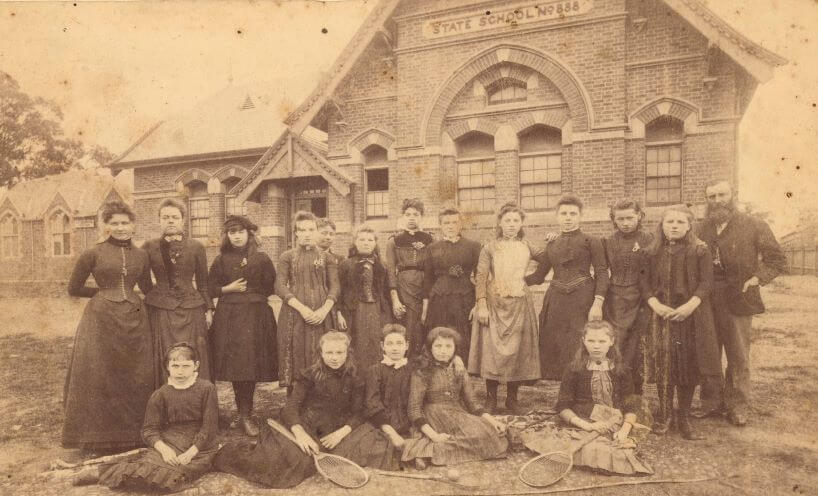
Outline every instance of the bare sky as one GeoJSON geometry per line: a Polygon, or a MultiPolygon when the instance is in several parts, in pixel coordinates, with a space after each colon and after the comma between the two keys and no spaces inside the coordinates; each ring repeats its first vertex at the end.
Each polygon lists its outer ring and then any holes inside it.
{"type": "MultiPolygon", "coordinates": [[[[327,70],[375,1],[349,0],[322,2],[299,0],[287,2],[208,1],[186,2],[78,2],[0,3],[0,69],[14,76],[26,92],[56,100],[64,110],[67,130],[87,143],[104,145],[116,154],[122,151],[154,123],[187,107],[232,83],[238,85],[269,81],[281,87],[282,98],[295,106],[310,92],[321,70],[327,70]]],[[[818,209],[818,106],[818,69],[815,65],[818,30],[818,3],[812,0],[710,0],[709,7],[746,35],[789,60],[790,64],[777,70],[775,78],[758,89],[742,123],[740,135],[741,198],[776,211],[779,234],[792,225],[790,219],[806,206],[818,209]]]]}

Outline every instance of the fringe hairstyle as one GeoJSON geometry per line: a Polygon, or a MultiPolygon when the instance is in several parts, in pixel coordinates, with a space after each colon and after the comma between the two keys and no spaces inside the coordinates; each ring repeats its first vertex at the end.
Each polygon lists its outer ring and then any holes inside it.
{"type": "Polygon", "coordinates": [[[183,219],[187,218],[187,209],[183,202],[177,199],[173,198],[165,198],[160,204],[157,210],[157,216],[160,216],[163,209],[169,207],[177,209],[180,213],[183,219]]]}
{"type": "Polygon", "coordinates": [[[582,212],[584,207],[583,202],[576,195],[568,194],[561,197],[556,204],[555,211],[558,211],[561,206],[566,205],[572,205],[578,207],[579,211],[582,212]]]}
{"type": "Polygon", "coordinates": [[[645,213],[638,201],[630,199],[620,199],[612,204],[609,211],[609,216],[612,222],[614,229],[618,230],[615,221],[615,212],[618,211],[632,209],[638,215],[637,230],[641,230],[643,220],[645,217],[645,213]]]}

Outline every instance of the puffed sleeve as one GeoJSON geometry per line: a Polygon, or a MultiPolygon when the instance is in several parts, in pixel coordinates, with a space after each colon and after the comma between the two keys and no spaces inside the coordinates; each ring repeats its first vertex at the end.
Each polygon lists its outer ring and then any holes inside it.
{"type": "Polygon", "coordinates": [[[208,270],[206,253],[203,244],[196,242],[195,265],[195,278],[197,291],[200,293],[208,308],[210,309],[214,308],[210,295],[208,270]]]}
{"type": "Polygon", "coordinates": [[[67,288],[69,296],[82,297],[93,297],[99,290],[98,288],[86,286],[86,282],[92,271],[96,261],[96,251],[92,248],[82,253],[75,265],[69,279],[67,288]]]}
{"type": "Polygon", "coordinates": [[[527,285],[538,285],[543,283],[547,274],[551,271],[552,265],[548,255],[547,249],[543,249],[542,251],[536,254],[532,253],[532,259],[537,263],[537,267],[535,271],[525,277],[525,281],[527,285]]]}
{"type": "Polygon", "coordinates": [[[398,280],[397,279],[397,264],[398,266],[396,247],[394,237],[390,237],[386,244],[384,262],[387,273],[389,288],[392,289],[397,289],[398,280]]]}
{"type": "Polygon", "coordinates": [[[589,235],[588,239],[592,265],[594,269],[595,292],[595,296],[600,296],[604,297],[607,293],[609,282],[609,274],[605,251],[601,239],[589,235]]]}
{"type": "Polygon", "coordinates": [[[336,257],[332,256],[326,258],[326,266],[328,286],[327,291],[327,300],[337,301],[341,292],[338,270],[338,263],[336,257]]]}
{"type": "Polygon", "coordinates": [[[421,369],[413,371],[410,381],[410,394],[408,404],[408,410],[409,420],[419,429],[428,422],[424,416],[424,412],[423,408],[426,391],[426,383],[421,369]]]}
{"type": "Polygon", "coordinates": [[[267,255],[262,253],[261,256],[261,269],[262,273],[261,278],[261,290],[263,295],[268,297],[275,292],[275,285],[277,277],[276,270],[272,261],[267,255]]]}
{"type": "Polygon", "coordinates": [[[218,405],[216,389],[212,383],[206,382],[207,386],[202,401],[202,422],[200,427],[194,437],[193,443],[200,451],[214,445],[218,432],[218,405]]]}
{"type": "Polygon", "coordinates": [[[230,281],[224,281],[223,267],[221,261],[221,255],[217,255],[210,267],[208,278],[209,283],[208,288],[212,302],[212,298],[219,298],[222,294],[222,287],[230,281]]]}
{"type": "Polygon", "coordinates": [[[275,292],[283,301],[286,305],[295,296],[290,289],[289,284],[293,277],[293,252],[288,250],[280,256],[276,270],[277,276],[275,283],[275,292]]]}
{"type": "Polygon", "coordinates": [[[698,284],[692,294],[703,300],[707,299],[712,290],[713,282],[713,271],[712,256],[710,250],[704,242],[700,242],[695,248],[696,252],[696,258],[698,273],[698,284]]]}
{"type": "Polygon", "coordinates": [[[156,442],[161,440],[161,428],[167,421],[165,414],[165,404],[162,389],[155,390],[149,399],[146,409],[141,435],[143,440],[148,447],[153,447],[156,442]]]}
{"type": "Polygon", "coordinates": [[[460,378],[461,386],[460,386],[463,403],[466,409],[470,414],[480,416],[484,411],[482,407],[477,400],[476,396],[472,387],[471,386],[468,375],[464,370],[460,378]]]}
{"type": "Polygon", "coordinates": [[[479,300],[487,297],[488,287],[488,281],[491,269],[492,260],[492,256],[490,252],[490,245],[486,245],[482,249],[479,256],[475,278],[475,291],[476,299],[479,300]]]}
{"type": "Polygon", "coordinates": [[[389,424],[389,420],[386,407],[384,404],[381,392],[382,387],[381,364],[373,364],[367,372],[365,391],[365,416],[370,423],[377,427],[384,425],[389,424]]]}

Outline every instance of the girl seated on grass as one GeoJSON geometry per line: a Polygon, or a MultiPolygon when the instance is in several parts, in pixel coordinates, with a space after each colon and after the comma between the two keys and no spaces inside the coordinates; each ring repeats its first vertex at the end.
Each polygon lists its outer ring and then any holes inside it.
{"type": "Polygon", "coordinates": [[[637,411],[641,411],[639,397],[634,395],[634,385],[630,370],[625,364],[616,346],[615,328],[607,321],[589,321],[583,328],[582,345],[563,375],[555,409],[563,421],[585,433],[563,429],[524,433],[523,441],[528,448],[541,453],[562,450],[575,438],[584,438],[589,432],[596,432],[601,435],[574,454],[574,465],[586,466],[606,472],[624,474],[652,474],[653,470],[637,459],[634,452],[635,442],[630,434],[636,425],[644,435],[649,430],[637,422],[637,411]]]}
{"type": "Polygon", "coordinates": [[[98,469],[92,468],[80,473],[74,481],[76,486],[97,483],[113,488],[122,488],[176,492],[186,489],[194,481],[210,470],[214,458],[218,451],[218,404],[215,386],[209,381],[198,379],[199,359],[198,352],[188,343],[178,343],[171,346],[166,353],[165,364],[169,374],[168,382],[153,393],[149,400],[141,433],[145,443],[150,447],[147,452],[117,462],[101,465],[98,469]]]}
{"type": "Polygon", "coordinates": [[[424,468],[428,459],[435,465],[452,465],[472,461],[497,458],[504,455],[508,447],[508,441],[504,434],[505,426],[483,410],[478,404],[462,361],[454,356],[460,340],[459,334],[450,328],[436,327],[430,331],[427,337],[427,346],[419,368],[412,372],[408,410],[410,420],[424,436],[407,440],[402,456],[403,461],[415,460],[417,468],[424,468]]]}
{"type": "Polygon", "coordinates": [[[363,417],[365,385],[349,355],[349,337],[345,333],[331,331],[321,336],[319,343],[319,359],[311,366],[301,371],[296,377],[293,390],[281,412],[281,421],[292,433],[296,442],[292,442],[274,429],[266,426],[261,430],[257,445],[247,441],[224,445],[214,463],[215,468],[272,488],[289,488],[295,486],[316,472],[311,454],[324,450],[351,460],[361,466],[389,470],[398,469],[398,459],[394,448],[385,435],[368,424],[363,417]]]}
{"type": "Polygon", "coordinates": [[[407,339],[407,329],[399,324],[387,324],[382,328],[381,347],[383,354],[383,359],[369,368],[366,377],[366,389],[365,412],[367,419],[373,426],[378,427],[387,435],[394,446],[402,449],[405,443],[404,437],[410,435],[411,424],[408,414],[408,402],[412,367],[406,355],[410,345],[407,339]]]}

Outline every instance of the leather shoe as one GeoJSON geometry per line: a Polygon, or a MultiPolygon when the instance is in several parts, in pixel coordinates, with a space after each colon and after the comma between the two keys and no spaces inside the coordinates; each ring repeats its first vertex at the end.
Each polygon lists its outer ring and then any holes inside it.
{"type": "Polygon", "coordinates": [[[245,417],[240,419],[241,425],[245,434],[250,437],[257,437],[259,434],[259,429],[255,422],[251,417],[245,417]]]}
{"type": "Polygon", "coordinates": [[[711,409],[700,409],[692,410],[689,415],[696,419],[700,419],[723,416],[724,412],[722,408],[713,408],[711,409]]]}
{"type": "Polygon", "coordinates": [[[746,414],[739,412],[731,412],[729,416],[729,421],[734,425],[740,427],[746,426],[748,419],[746,414]]]}

